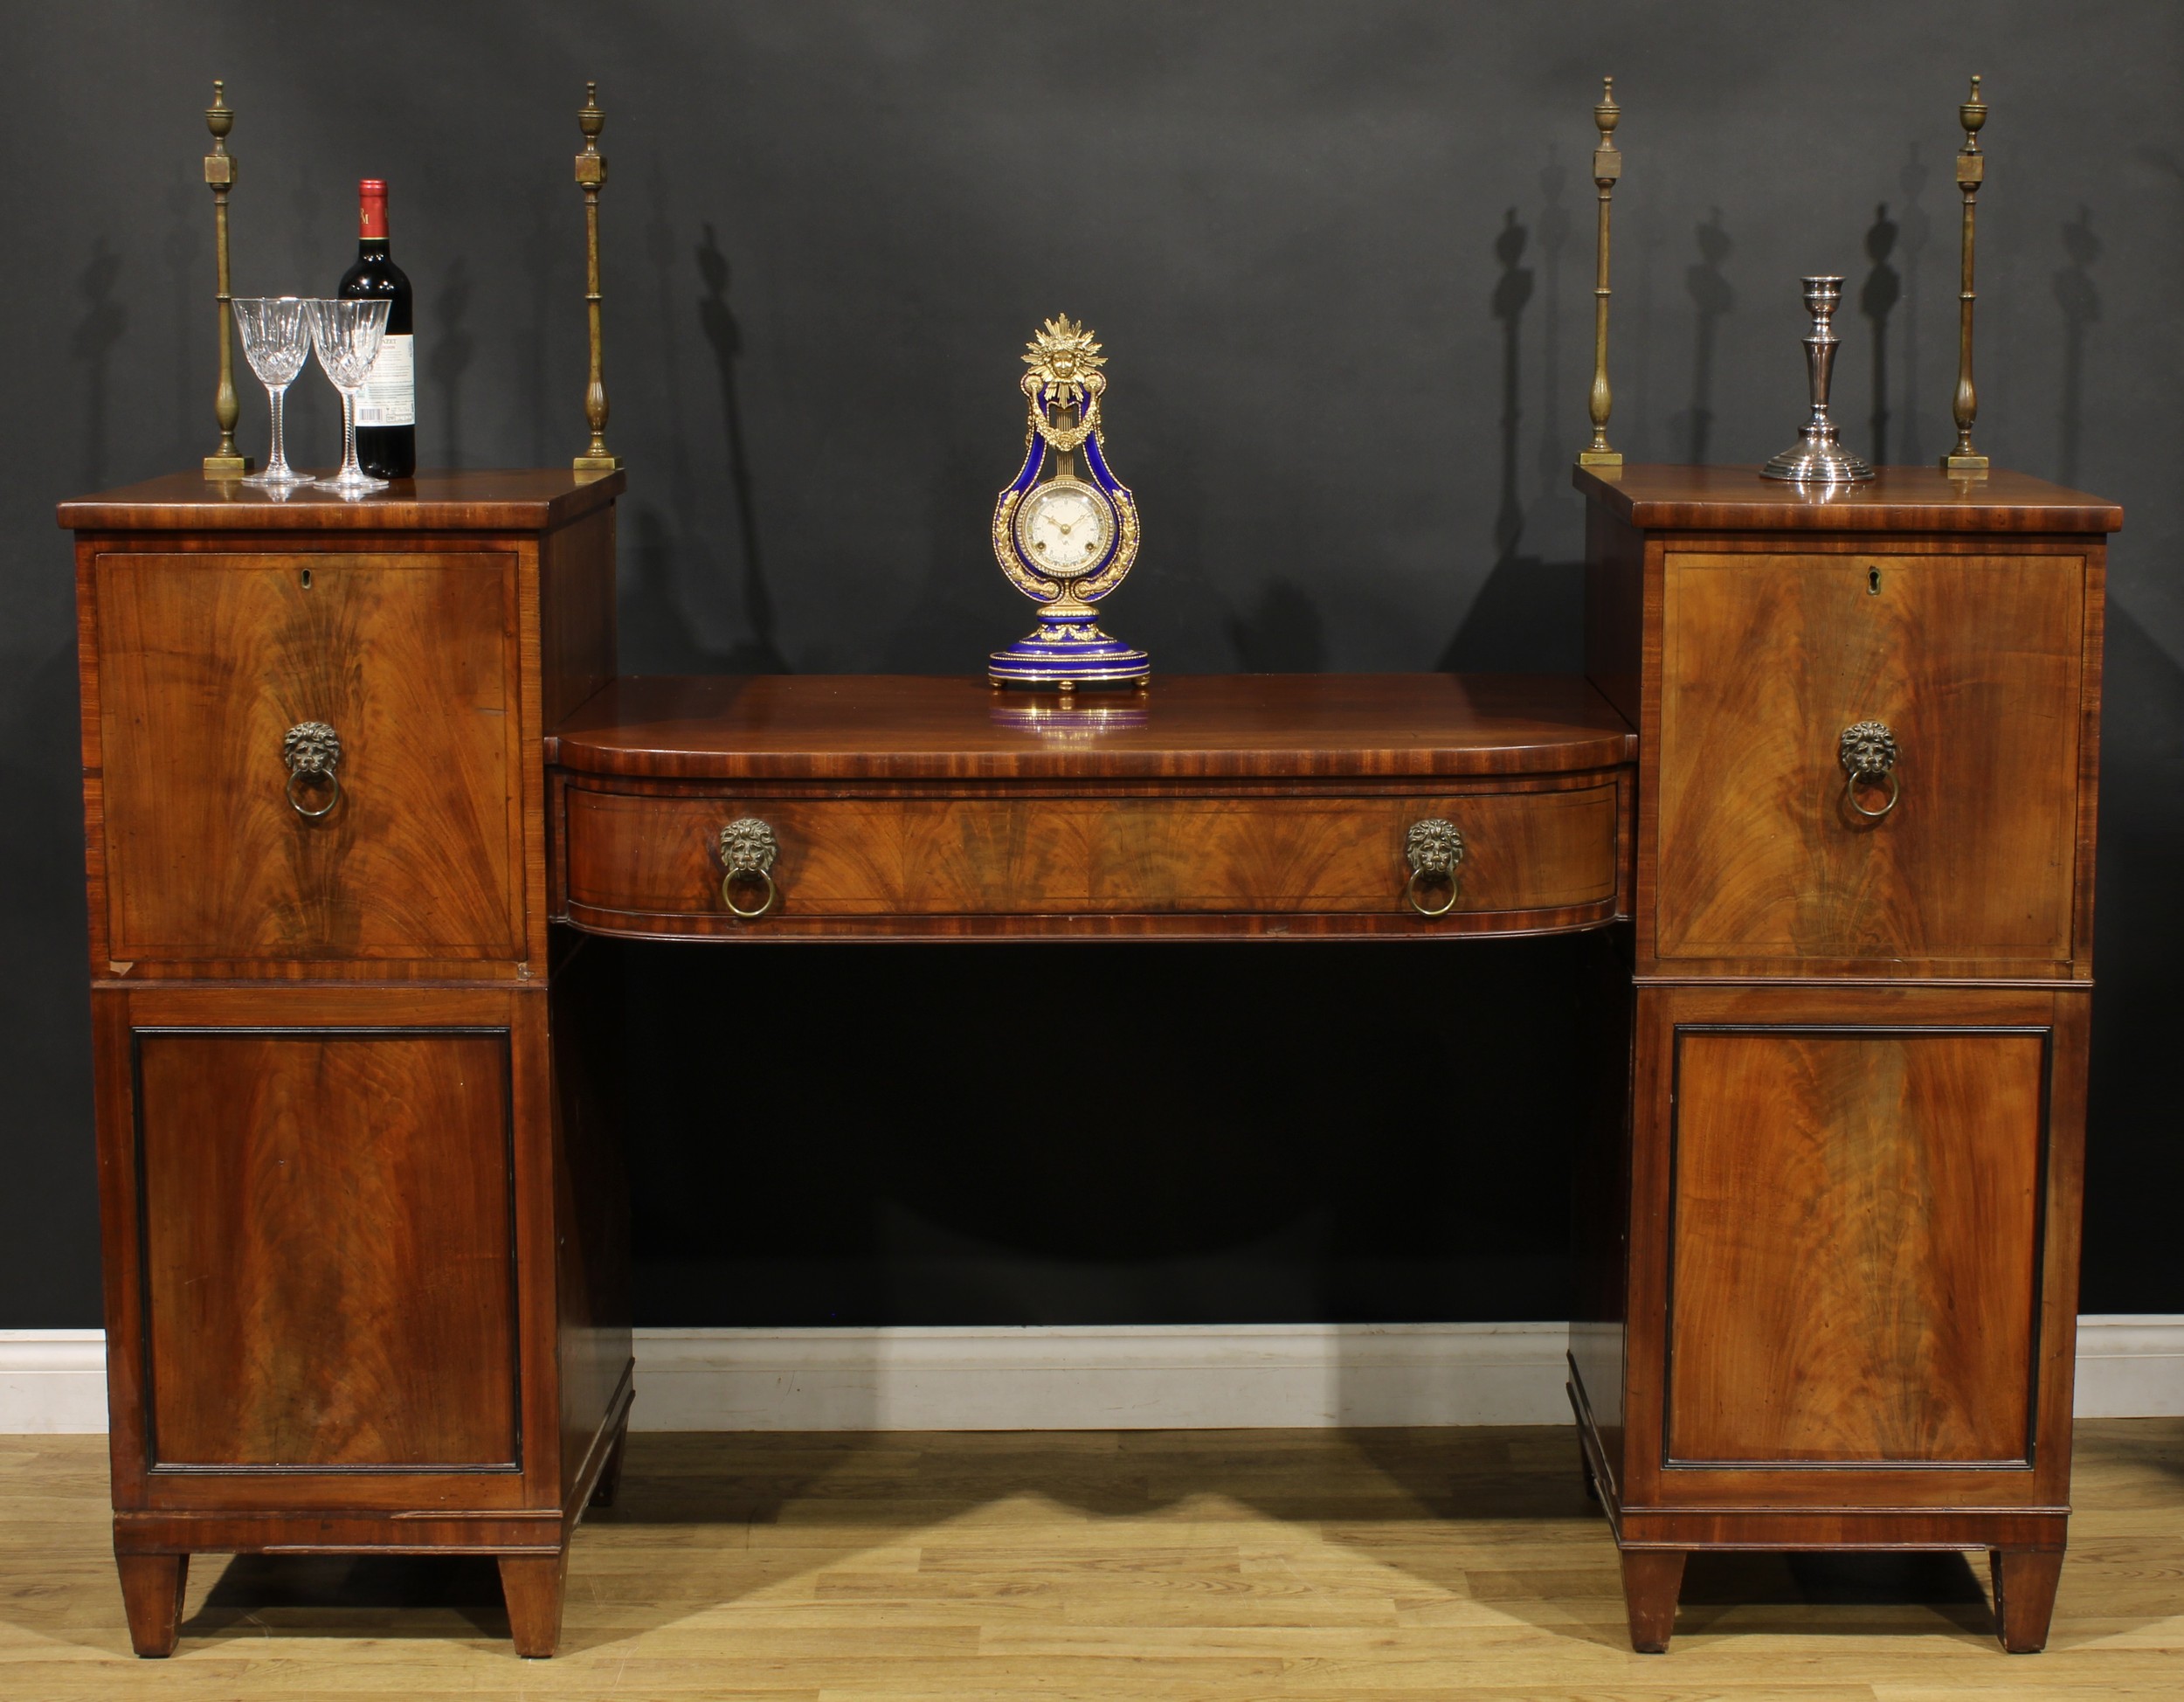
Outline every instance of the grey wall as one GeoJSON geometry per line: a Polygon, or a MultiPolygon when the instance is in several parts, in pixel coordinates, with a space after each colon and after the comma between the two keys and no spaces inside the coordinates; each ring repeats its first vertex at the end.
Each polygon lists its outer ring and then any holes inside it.
{"type": "MultiPolygon", "coordinates": [[[[354,179],[391,179],[396,253],[418,286],[424,459],[467,467],[559,462],[581,444],[580,218],[569,168],[583,78],[603,85],[612,437],[632,468],[621,521],[625,668],[968,671],[1025,619],[986,557],[987,509],[1019,450],[1017,350],[1040,315],[1088,317],[1111,355],[1109,446],[1146,515],[1143,564],[1110,612],[1164,670],[1575,667],[1579,506],[1567,486],[1589,366],[1589,110],[1603,69],[1618,73],[1628,169],[1618,201],[1614,439],[1636,459],[1758,460],[1790,436],[1800,412],[1799,273],[1849,273],[1838,417],[1876,460],[1926,460],[1944,445],[1953,357],[1955,103],[1976,68],[1994,104],[1981,225],[1981,443],[2000,462],[2119,498],[2130,519],[2112,557],[2087,1309],[2184,1311],[2173,1223],[2184,1156],[2171,1088],[2184,801],[2184,487],[2177,463],[2184,146],[2170,139],[2184,12],[2167,0],[1901,5],[1305,3],[515,3],[391,6],[395,42],[345,40],[340,8],[224,4],[17,9],[10,17],[11,167],[0,178],[9,350],[0,495],[0,1325],[81,1325],[98,1314],[68,556],[53,501],[191,463],[211,446],[210,221],[200,111],[218,73],[238,110],[237,293],[323,290],[350,255],[354,179]]],[[[1521,1090],[1572,1033],[1585,945],[1455,951],[1169,952],[1151,975],[1100,949],[630,955],[631,1024],[660,1076],[634,1143],[649,1319],[1553,1316],[1565,1303],[1559,1220],[1572,1089],[1521,1090]],[[1038,1130],[998,1122],[982,1098],[1038,990],[1078,988],[1111,1022],[1102,1088],[1038,1130]],[[727,1045],[722,1025],[756,998],[781,1014],[727,1045]]],[[[331,453],[330,396],[308,377],[294,419],[305,456],[331,453]]],[[[244,437],[262,448],[263,399],[246,385],[244,437]]]]}

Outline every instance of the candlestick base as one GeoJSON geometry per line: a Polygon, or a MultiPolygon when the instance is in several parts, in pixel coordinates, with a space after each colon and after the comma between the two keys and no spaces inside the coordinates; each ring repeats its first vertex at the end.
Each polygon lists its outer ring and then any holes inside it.
{"type": "Polygon", "coordinates": [[[1761,470],[1761,477],[1779,481],[1825,484],[1867,481],[1875,476],[1871,465],[1833,442],[1802,436],[1799,443],[1772,459],[1761,470]]]}
{"type": "Polygon", "coordinates": [[[1986,478],[1990,469],[1989,458],[1983,454],[1966,454],[1947,453],[1939,459],[1939,469],[1952,478],[1986,478]]]}
{"type": "Polygon", "coordinates": [[[1624,458],[1621,453],[1611,450],[1599,451],[1587,449],[1580,452],[1575,462],[1578,466],[1593,469],[1597,472],[1618,470],[1624,465],[1624,458]]]}
{"type": "Polygon", "coordinates": [[[572,469],[578,473],[588,473],[602,474],[621,469],[625,464],[620,457],[612,455],[597,456],[587,454],[581,454],[572,459],[572,469]]]}
{"type": "Polygon", "coordinates": [[[238,479],[256,470],[256,461],[250,456],[211,454],[203,457],[203,472],[205,478],[216,480],[238,479]]]}

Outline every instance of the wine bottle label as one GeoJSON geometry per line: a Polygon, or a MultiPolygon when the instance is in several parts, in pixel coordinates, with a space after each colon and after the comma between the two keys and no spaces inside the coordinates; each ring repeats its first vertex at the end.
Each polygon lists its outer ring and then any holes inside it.
{"type": "Polygon", "coordinates": [[[414,376],[414,337],[410,334],[386,336],[356,404],[356,425],[360,428],[413,426],[415,422],[414,376]]]}

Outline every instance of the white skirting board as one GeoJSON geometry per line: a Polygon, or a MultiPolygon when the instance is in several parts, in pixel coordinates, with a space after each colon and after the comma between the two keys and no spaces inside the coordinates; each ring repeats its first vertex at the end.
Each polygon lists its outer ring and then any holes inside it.
{"type": "MultiPolygon", "coordinates": [[[[1394,1425],[1566,1423],[1563,1324],[1027,1327],[638,1331],[636,1426],[653,1430],[849,1430],[1368,1427],[1394,1425]]],[[[2184,1416],[2184,1315],[2114,1315],[2080,1318],[2076,1410],[2082,1417],[2184,1416]]],[[[0,1434],[100,1432],[106,1428],[103,1337],[99,1331],[0,1331],[0,1434]]]]}

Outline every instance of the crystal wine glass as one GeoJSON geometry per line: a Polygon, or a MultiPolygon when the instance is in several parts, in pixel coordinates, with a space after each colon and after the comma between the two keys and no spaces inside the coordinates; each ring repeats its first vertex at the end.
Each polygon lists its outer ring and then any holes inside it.
{"type": "Polygon", "coordinates": [[[312,342],[322,369],[343,398],[344,460],[337,475],[313,482],[349,499],[385,488],[389,481],[364,473],[359,466],[356,443],[356,402],[380,349],[390,303],[385,297],[375,301],[314,299],[307,303],[312,342]]]}
{"type": "Polygon", "coordinates": [[[283,424],[285,393],[308,359],[313,345],[305,299],[292,297],[234,299],[232,305],[245,356],[253,371],[267,389],[271,425],[271,447],[265,471],[242,480],[245,484],[274,487],[284,490],[305,481],[305,476],[294,471],[286,457],[283,424]]]}

